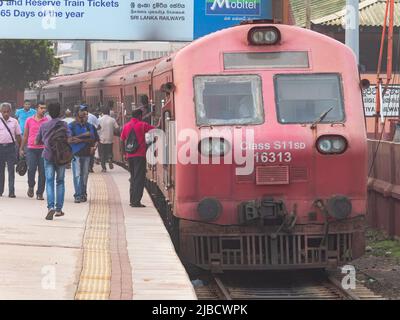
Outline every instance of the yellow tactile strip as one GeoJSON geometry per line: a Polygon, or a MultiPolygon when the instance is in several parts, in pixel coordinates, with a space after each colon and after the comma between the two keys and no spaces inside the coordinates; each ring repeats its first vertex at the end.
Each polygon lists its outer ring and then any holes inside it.
{"type": "Polygon", "coordinates": [[[111,266],[110,243],[110,211],[108,203],[108,195],[106,183],[101,175],[95,174],[90,176],[92,186],[90,190],[91,195],[89,211],[83,243],[83,264],[78,287],[75,297],[76,300],[105,300],[109,298],[110,294],[111,266]]]}

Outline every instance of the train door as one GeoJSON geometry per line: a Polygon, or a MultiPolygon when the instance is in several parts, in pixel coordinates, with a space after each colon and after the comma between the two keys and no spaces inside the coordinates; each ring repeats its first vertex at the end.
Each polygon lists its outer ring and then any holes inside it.
{"type": "Polygon", "coordinates": [[[100,100],[101,101],[99,101],[102,106],[104,102],[104,99],[103,90],[100,90],[100,98],[99,96],[100,100]]]}
{"type": "Polygon", "coordinates": [[[123,103],[124,101],[124,91],[122,87],[120,89],[120,102],[123,103]]]}
{"type": "Polygon", "coordinates": [[[138,100],[138,95],[137,88],[135,85],[134,90],[134,99],[132,107],[132,110],[136,109],[138,100]]]}
{"type": "Polygon", "coordinates": [[[163,118],[163,126],[165,134],[165,146],[164,153],[163,176],[163,183],[165,190],[169,190],[173,185],[173,177],[172,168],[175,161],[174,156],[175,158],[174,146],[176,145],[175,126],[174,120],[171,111],[165,111],[163,118]]]}
{"type": "Polygon", "coordinates": [[[59,92],[58,102],[60,103],[61,107],[63,107],[63,96],[62,92],[59,92]]]}

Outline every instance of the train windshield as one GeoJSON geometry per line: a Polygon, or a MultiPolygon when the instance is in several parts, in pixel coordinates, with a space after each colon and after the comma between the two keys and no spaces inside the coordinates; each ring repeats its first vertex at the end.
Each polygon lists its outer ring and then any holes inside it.
{"type": "Polygon", "coordinates": [[[329,112],[321,123],[327,123],[340,122],[344,121],[345,116],[344,112],[341,79],[338,74],[287,74],[275,76],[275,87],[278,116],[280,123],[313,123],[323,114],[329,110],[329,112]]]}
{"type": "Polygon", "coordinates": [[[262,124],[264,121],[264,115],[262,99],[262,83],[261,78],[257,75],[231,75],[227,76],[198,76],[194,78],[195,95],[196,113],[197,125],[233,125],[262,124]]]}

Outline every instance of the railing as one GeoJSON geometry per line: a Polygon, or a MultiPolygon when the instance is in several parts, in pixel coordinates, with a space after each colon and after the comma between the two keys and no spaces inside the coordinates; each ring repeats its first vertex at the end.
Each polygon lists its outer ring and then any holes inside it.
{"type": "Polygon", "coordinates": [[[368,181],[368,208],[367,219],[368,223],[371,227],[379,229],[386,232],[390,237],[400,237],[400,144],[386,141],[368,140],[369,166],[371,172],[368,181]]]}

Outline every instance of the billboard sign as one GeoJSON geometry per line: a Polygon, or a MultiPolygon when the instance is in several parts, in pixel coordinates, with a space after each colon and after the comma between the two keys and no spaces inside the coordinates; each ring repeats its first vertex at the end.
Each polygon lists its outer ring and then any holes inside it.
{"type": "Polygon", "coordinates": [[[221,0],[206,0],[206,15],[222,15],[226,16],[231,15],[254,16],[261,16],[261,0],[255,0],[231,1],[221,0]]]}
{"type": "Polygon", "coordinates": [[[236,24],[245,19],[272,19],[272,0],[124,0],[0,0],[0,39],[23,39],[116,40],[190,41],[207,34],[236,24]]]}
{"type": "Polygon", "coordinates": [[[194,25],[194,33],[193,38],[195,39],[210,33],[238,24],[243,20],[260,19],[272,19],[272,0],[195,0],[194,25]]]}
{"type": "MultiPolygon", "coordinates": [[[[381,108],[381,112],[384,117],[399,117],[400,99],[400,85],[390,86],[386,91],[383,97],[383,104],[381,108]]],[[[365,112],[365,115],[370,117],[375,116],[376,112],[376,88],[372,86],[371,87],[363,91],[365,112]]]]}

